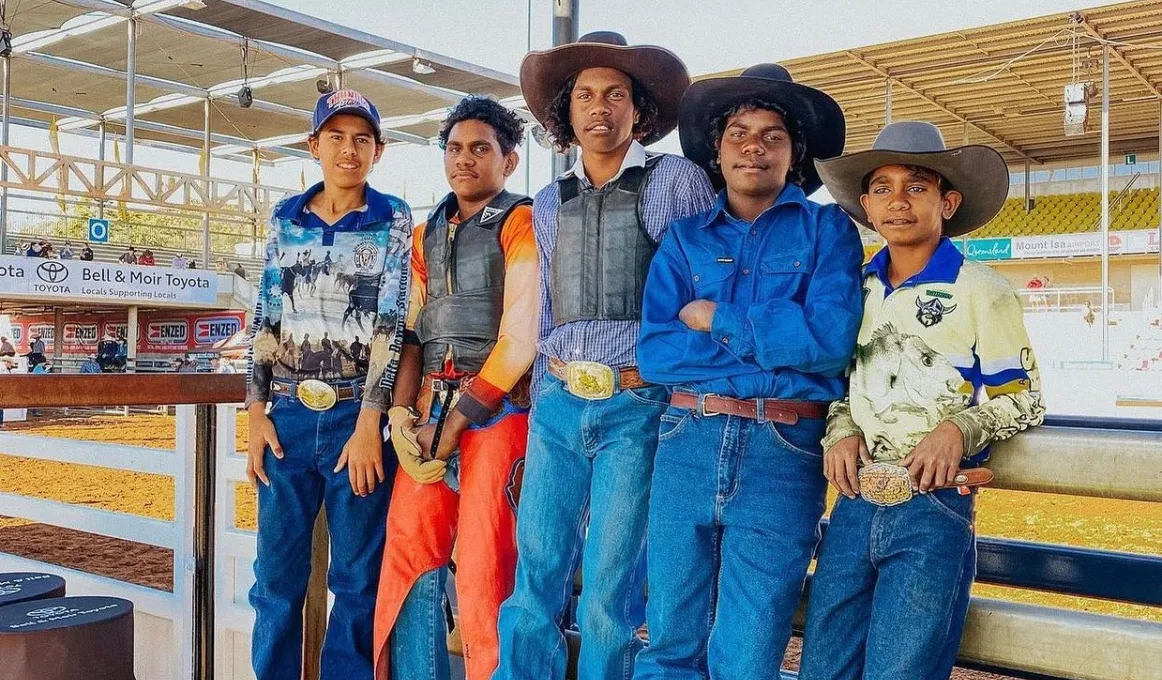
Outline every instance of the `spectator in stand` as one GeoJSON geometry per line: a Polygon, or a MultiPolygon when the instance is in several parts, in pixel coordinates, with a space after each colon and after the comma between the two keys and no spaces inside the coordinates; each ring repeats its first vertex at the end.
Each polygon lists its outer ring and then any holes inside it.
{"type": "Polygon", "coordinates": [[[51,244],[46,242],[42,251],[41,257],[47,259],[57,259],[59,257],[54,248],[51,244]]]}
{"type": "Polygon", "coordinates": [[[118,332],[117,339],[118,346],[116,358],[116,366],[123,371],[127,364],[128,345],[126,337],[123,332],[118,332]]]}
{"type": "Polygon", "coordinates": [[[53,368],[53,364],[51,360],[47,360],[43,362],[36,365],[32,372],[34,374],[46,374],[51,373],[53,368]]]}
{"type": "Polygon", "coordinates": [[[45,344],[39,332],[31,335],[30,349],[29,353],[25,355],[28,361],[29,372],[33,372],[41,364],[46,362],[45,351],[45,344]]]}
{"type": "Polygon", "coordinates": [[[111,372],[117,370],[117,357],[120,346],[117,340],[113,335],[112,332],[107,330],[97,346],[96,360],[102,372],[111,372]]]}
{"type": "Polygon", "coordinates": [[[134,265],[138,263],[138,258],[137,253],[134,247],[130,246],[119,258],[119,262],[130,265],[134,265]]]}
{"type": "Polygon", "coordinates": [[[92,261],[94,258],[94,252],[88,244],[85,244],[80,256],[80,260],[85,261],[92,261]]]}
{"type": "Polygon", "coordinates": [[[153,254],[150,249],[144,249],[136,264],[147,266],[155,266],[156,262],[153,254]]]}
{"type": "Polygon", "coordinates": [[[59,253],[59,258],[63,260],[70,260],[74,258],[74,255],[72,247],[71,241],[67,240],[59,253]]]}
{"type": "Polygon", "coordinates": [[[247,277],[246,272],[240,263],[236,263],[232,273],[244,279],[248,278],[247,277]]]}
{"type": "Polygon", "coordinates": [[[196,260],[192,259],[190,259],[188,265],[188,269],[197,269],[197,265],[196,260]]]}
{"type": "Polygon", "coordinates": [[[236,374],[237,370],[229,359],[224,360],[219,357],[214,357],[211,361],[211,365],[214,373],[221,374],[236,374]]]}
{"type": "Polygon", "coordinates": [[[171,267],[177,269],[183,269],[188,268],[189,262],[183,253],[179,253],[175,255],[171,262],[171,267]]]}
{"type": "Polygon", "coordinates": [[[25,254],[29,257],[43,257],[43,250],[46,245],[44,241],[39,240],[31,242],[25,254]]]}
{"type": "Polygon", "coordinates": [[[14,357],[16,354],[14,347],[6,336],[0,336],[0,357],[14,357]]]}
{"type": "Polygon", "coordinates": [[[80,374],[98,374],[102,372],[102,366],[97,360],[97,356],[94,354],[89,354],[80,366],[80,374]]]}

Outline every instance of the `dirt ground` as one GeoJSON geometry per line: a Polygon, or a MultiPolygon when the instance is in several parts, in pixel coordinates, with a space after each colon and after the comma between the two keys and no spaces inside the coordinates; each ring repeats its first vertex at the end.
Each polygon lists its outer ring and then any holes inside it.
{"type": "MultiPolygon", "coordinates": [[[[1162,555],[1162,504],[1107,500],[985,489],[978,503],[978,533],[982,535],[1162,555]]],[[[171,521],[174,513],[174,487],[171,479],[162,476],[20,458],[0,453],[0,491],[61,501],[171,521]]],[[[165,590],[172,587],[172,553],[167,550],[28,522],[17,518],[0,517],[0,542],[4,551],[165,590]]],[[[5,431],[160,448],[174,447],[174,417],[161,415],[51,417],[26,423],[5,423],[5,431]]],[[[973,591],[978,595],[1162,622],[1162,609],[979,584],[973,591]]],[[[238,527],[253,529],[256,521],[255,493],[245,484],[238,484],[235,495],[235,518],[238,527]]],[[[984,680],[1002,677],[984,673],[958,670],[956,680],[984,680]]],[[[238,414],[238,449],[245,448],[245,413],[238,414]]],[[[788,667],[797,668],[798,643],[794,640],[787,656],[788,667]]]]}

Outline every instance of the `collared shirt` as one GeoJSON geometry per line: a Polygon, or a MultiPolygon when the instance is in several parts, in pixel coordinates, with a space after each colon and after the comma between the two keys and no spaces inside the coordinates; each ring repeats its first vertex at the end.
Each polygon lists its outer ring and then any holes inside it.
{"type": "Polygon", "coordinates": [[[641,339],[638,346],[639,366],[644,379],[700,393],[712,393],[737,398],[771,398],[828,401],[842,397],[845,387],[843,373],[850,360],[860,316],[860,269],[862,246],[857,230],[838,206],[810,203],[798,186],[788,183],[772,206],[750,223],[729,214],[724,190],[712,210],[674,223],[652,263],[645,290],[641,339]],[[680,309],[697,298],[717,303],[709,332],[691,330],[679,318],[680,309]]]}
{"type": "MultiPolygon", "coordinates": [[[[535,364],[533,394],[547,366],[547,356],[567,361],[580,360],[595,361],[614,367],[635,366],[635,348],[640,326],[639,322],[602,320],[576,321],[554,327],[550,294],[552,256],[556,245],[557,219],[560,197],[557,183],[553,182],[537,193],[534,202],[534,230],[539,254],[541,307],[538,348],[540,353],[535,364]]],[[[640,213],[644,228],[655,241],[660,241],[672,221],[706,210],[713,204],[714,194],[708,178],[700,168],[685,158],[664,154],[651,173],[640,203],[640,213]]],[[[628,168],[643,166],[646,158],[645,149],[633,142],[616,177],[628,168]]],[[[579,162],[569,173],[580,171],[579,178],[584,186],[589,186],[579,162]]]]}
{"type": "Polygon", "coordinates": [[[949,239],[942,239],[925,268],[894,288],[889,281],[890,249],[884,248],[867,264],[864,276],[864,313],[852,372],[849,398],[832,406],[824,444],[827,448],[847,436],[862,435],[874,460],[895,462],[907,456],[920,441],[945,419],[955,423],[964,435],[965,467],[980,464],[988,458],[988,444],[1043,422],[1044,413],[1039,374],[1024,324],[1022,305],[1008,282],[986,265],[966,260],[949,239]],[[975,404],[982,392],[988,401],[975,404]]]}
{"type": "Polygon", "coordinates": [[[274,208],[269,227],[265,264],[252,324],[247,404],[269,400],[272,379],[293,380],[364,381],[363,406],[387,412],[395,376],[407,310],[408,262],[411,243],[412,220],[409,207],[400,199],[365,187],[365,206],[329,225],[309,210],[310,200],[323,188],[321,182],[301,194],[287,198],[274,208]],[[351,347],[359,347],[358,357],[351,347]]]}

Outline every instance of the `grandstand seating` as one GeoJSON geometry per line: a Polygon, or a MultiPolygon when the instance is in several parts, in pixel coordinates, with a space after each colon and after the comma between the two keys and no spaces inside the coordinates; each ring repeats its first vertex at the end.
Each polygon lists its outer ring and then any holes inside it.
{"type": "MultiPolygon", "coordinates": [[[[972,238],[1012,236],[1034,236],[1088,232],[1096,231],[1101,212],[1099,192],[1088,193],[1045,195],[1035,197],[1035,208],[1030,213],[1025,212],[1022,198],[1008,199],[1002,210],[989,224],[972,234],[972,238]]],[[[1159,219],[1159,189],[1134,189],[1127,192],[1111,211],[1111,230],[1131,230],[1157,228],[1159,219]]],[[[1111,193],[1111,201],[1117,194],[1111,193]]]]}

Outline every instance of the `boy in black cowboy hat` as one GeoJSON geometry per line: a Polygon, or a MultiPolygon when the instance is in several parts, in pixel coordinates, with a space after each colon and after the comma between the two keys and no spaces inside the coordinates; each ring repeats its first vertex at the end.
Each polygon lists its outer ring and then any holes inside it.
{"type": "Polygon", "coordinates": [[[576,144],[582,154],[575,166],[535,196],[533,217],[541,271],[541,320],[529,440],[517,525],[518,562],[515,589],[499,613],[500,659],[495,680],[563,680],[568,648],[559,624],[570,597],[575,569],[580,556],[585,584],[578,615],[582,643],[577,669],[580,680],[616,680],[630,677],[640,642],[635,632],[644,619],[643,555],[648,495],[659,417],[666,406],[667,389],[643,382],[634,361],[643,287],[651,258],[671,221],[709,208],[713,198],[709,180],[695,164],[673,155],[648,154],[643,147],[663,137],[676,126],[678,102],[690,79],[683,63],[669,51],[655,46],[628,46],[621,35],[605,32],[584,35],[578,42],[526,56],[521,69],[521,88],[529,107],[563,151],[576,144]]]}
{"type": "Polygon", "coordinates": [[[956,657],[975,571],[974,486],[989,482],[992,473],[978,467],[987,459],[989,444],[1042,422],[1044,412],[1036,364],[1024,325],[1021,303],[1007,282],[987,266],[966,260],[948,238],[966,234],[988,222],[1001,209],[1008,192],[1008,171],[1000,154],[985,145],[946,149],[940,131],[929,123],[903,122],[886,126],[868,151],[816,163],[830,193],[855,220],[876,230],[888,243],[864,269],[864,310],[848,398],[832,405],[825,439],[824,473],[841,493],[822,544],[811,589],[800,679],[805,680],[947,680],[956,657]],[[982,387],[988,401],[974,403],[982,387]]]}
{"type": "Polygon", "coordinates": [[[674,223],[652,264],[646,287],[638,358],[645,379],[674,386],[670,405],[662,417],[649,514],[648,560],[650,644],[638,659],[636,680],[769,677],[779,666],[791,632],[791,620],[816,543],[826,490],[820,446],[828,403],[844,396],[844,376],[859,325],[859,267],[863,250],[857,230],[837,206],[822,206],[807,199],[820,185],[812,160],[842,152],[845,127],[839,104],[823,92],[795,83],[781,65],[765,64],[746,69],[740,77],[700,81],[689,88],[681,103],[679,128],[684,151],[725,186],[712,210],[674,223]]]}

